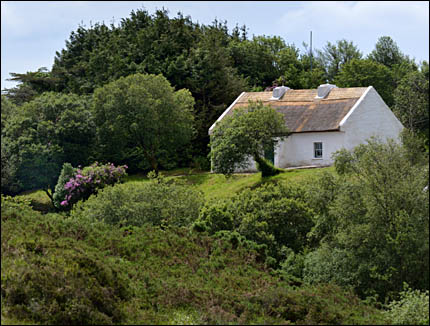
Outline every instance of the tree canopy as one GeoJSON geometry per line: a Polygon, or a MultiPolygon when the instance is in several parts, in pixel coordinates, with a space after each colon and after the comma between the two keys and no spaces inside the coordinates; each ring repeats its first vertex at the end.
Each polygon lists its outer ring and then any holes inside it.
{"type": "Polygon", "coordinates": [[[421,71],[413,71],[407,74],[400,82],[394,93],[394,102],[393,111],[405,127],[423,136],[427,141],[427,145],[428,147],[429,131],[429,89],[428,68],[428,64],[425,63],[422,67],[421,71]]]}
{"type": "Polygon", "coordinates": [[[214,171],[228,175],[232,173],[238,168],[246,168],[250,162],[249,159],[253,157],[261,169],[261,164],[264,164],[264,152],[266,148],[274,148],[278,141],[287,137],[289,132],[285,124],[283,116],[274,109],[264,105],[260,102],[251,102],[248,107],[244,108],[236,109],[231,116],[227,116],[217,123],[211,135],[211,158],[214,171]]]}
{"type": "Polygon", "coordinates": [[[194,100],[189,91],[184,89],[175,92],[169,82],[162,75],[142,74],[135,74],[127,77],[123,77],[96,90],[94,94],[94,103],[93,110],[95,122],[97,128],[99,151],[98,155],[105,160],[118,164],[126,162],[132,157],[133,168],[148,166],[158,172],[160,165],[168,169],[170,162],[176,162],[179,154],[183,155],[187,153],[187,149],[193,136],[193,112],[194,100]]]}
{"type": "Polygon", "coordinates": [[[75,165],[84,164],[89,160],[95,135],[94,123],[89,108],[90,101],[86,98],[73,94],[68,95],[51,92],[46,92],[33,100],[12,111],[2,127],[2,163],[5,162],[5,166],[13,166],[13,172],[10,176],[10,185],[16,184],[10,192],[40,188],[44,189],[50,197],[64,161],[70,162],[75,165]]]}

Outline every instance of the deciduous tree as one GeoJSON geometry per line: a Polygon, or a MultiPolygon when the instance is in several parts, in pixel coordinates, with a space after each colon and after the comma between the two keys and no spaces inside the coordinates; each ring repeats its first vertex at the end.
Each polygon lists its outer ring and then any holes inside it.
{"type": "Polygon", "coordinates": [[[193,133],[193,117],[192,112],[194,104],[194,100],[189,91],[184,89],[175,92],[169,82],[162,75],[137,74],[123,77],[96,90],[94,94],[94,113],[98,136],[99,152],[100,158],[118,164],[133,164],[133,159],[137,160],[135,168],[149,167],[157,172],[161,165],[165,167],[178,153],[182,153],[190,143],[193,133]]]}
{"type": "MultiPolygon", "coordinates": [[[[285,124],[282,114],[270,107],[264,106],[261,102],[257,103],[254,102],[245,108],[236,109],[231,116],[224,117],[224,119],[217,123],[211,135],[211,158],[213,166],[213,170],[227,175],[231,174],[238,168],[246,168],[249,163],[249,159],[252,158],[258,163],[260,169],[267,163],[262,156],[266,148],[273,148],[278,141],[288,136],[289,131],[285,124]]],[[[265,173],[263,172],[263,178],[265,173]]]]}

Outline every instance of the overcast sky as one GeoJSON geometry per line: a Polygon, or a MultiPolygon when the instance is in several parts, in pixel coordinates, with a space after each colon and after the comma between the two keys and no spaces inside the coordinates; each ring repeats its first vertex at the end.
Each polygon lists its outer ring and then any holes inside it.
{"type": "Polygon", "coordinates": [[[87,26],[99,22],[118,24],[121,18],[129,17],[130,11],[144,8],[152,15],[155,10],[163,7],[169,11],[169,17],[175,17],[179,11],[185,16],[191,16],[192,21],[208,25],[216,18],[222,21],[226,20],[230,31],[236,25],[247,25],[249,36],[258,35],[281,36],[288,44],[294,44],[303,51],[303,41],[309,44],[310,30],[313,35],[313,49],[322,49],[328,40],[333,43],[342,38],[352,42],[366,55],[373,50],[378,38],[382,36],[391,36],[403,52],[418,62],[429,59],[429,1],[345,1],[330,2],[320,1],[312,2],[300,1],[160,1],[1,1],[1,89],[13,87],[15,83],[6,80],[11,72],[23,73],[36,70],[42,66],[51,69],[56,52],[64,48],[65,42],[73,31],[82,23],[87,26]]]}

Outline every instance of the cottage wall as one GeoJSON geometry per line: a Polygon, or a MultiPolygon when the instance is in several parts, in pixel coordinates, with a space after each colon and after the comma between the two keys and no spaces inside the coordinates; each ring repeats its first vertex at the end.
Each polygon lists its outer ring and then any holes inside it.
{"type": "Polygon", "coordinates": [[[279,142],[275,152],[275,166],[282,168],[291,167],[315,165],[329,165],[333,163],[331,156],[333,152],[337,151],[343,147],[345,134],[344,132],[310,132],[308,133],[292,133],[286,140],[279,142]],[[314,158],[314,142],[321,142],[323,147],[323,154],[322,158],[314,158]]]}
{"type": "Polygon", "coordinates": [[[365,143],[367,139],[373,136],[385,142],[389,137],[399,141],[399,135],[403,128],[402,125],[372,86],[370,86],[363,95],[363,96],[356,104],[340,123],[340,130],[345,132],[344,147],[349,150],[360,144],[365,143]]]}

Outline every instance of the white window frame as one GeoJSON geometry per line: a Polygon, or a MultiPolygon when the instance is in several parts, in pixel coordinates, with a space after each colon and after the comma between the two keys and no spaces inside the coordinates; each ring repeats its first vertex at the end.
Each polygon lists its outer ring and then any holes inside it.
{"type": "Polygon", "coordinates": [[[323,142],[313,142],[313,159],[323,159],[323,142]],[[317,156],[317,151],[320,151],[320,156],[317,156]],[[320,144],[320,148],[317,148],[317,144],[320,144]]]}

